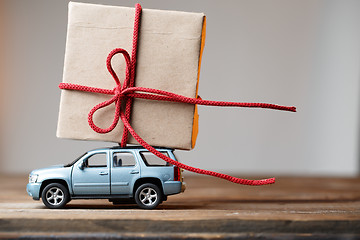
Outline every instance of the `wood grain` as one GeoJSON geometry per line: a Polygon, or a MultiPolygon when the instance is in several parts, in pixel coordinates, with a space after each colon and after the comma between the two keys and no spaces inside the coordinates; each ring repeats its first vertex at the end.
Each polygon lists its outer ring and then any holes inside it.
{"type": "Polygon", "coordinates": [[[183,194],[172,196],[155,210],[141,210],[132,204],[113,205],[106,200],[72,200],[64,210],[52,210],[45,208],[41,201],[33,201],[26,193],[27,176],[2,176],[0,178],[0,237],[10,237],[14,238],[39,234],[61,236],[68,234],[112,234],[136,238],[159,237],[183,238],[187,236],[196,236],[200,238],[214,238],[220,234],[224,238],[234,237],[248,239],[249,235],[274,236],[303,236],[303,234],[313,237],[328,239],[329,233],[333,236],[350,237],[360,237],[360,178],[323,178],[279,177],[274,185],[257,187],[241,186],[221,180],[209,177],[186,176],[187,190],[183,194]]]}

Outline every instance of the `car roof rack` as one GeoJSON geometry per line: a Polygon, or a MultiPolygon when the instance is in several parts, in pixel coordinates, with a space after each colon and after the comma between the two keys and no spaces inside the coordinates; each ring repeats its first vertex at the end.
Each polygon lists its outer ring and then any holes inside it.
{"type": "MultiPolygon", "coordinates": [[[[134,145],[132,146],[128,146],[124,147],[118,146],[109,147],[109,149],[142,149],[147,150],[142,146],[134,145]]],[[[165,147],[153,146],[156,149],[170,150],[174,150],[175,149],[165,147]]]]}

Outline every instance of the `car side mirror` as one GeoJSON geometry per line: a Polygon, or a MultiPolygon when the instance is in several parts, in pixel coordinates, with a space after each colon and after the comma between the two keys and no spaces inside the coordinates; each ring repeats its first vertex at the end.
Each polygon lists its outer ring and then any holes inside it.
{"type": "Polygon", "coordinates": [[[78,166],[78,167],[80,170],[84,170],[85,164],[83,160],[78,166]]]}

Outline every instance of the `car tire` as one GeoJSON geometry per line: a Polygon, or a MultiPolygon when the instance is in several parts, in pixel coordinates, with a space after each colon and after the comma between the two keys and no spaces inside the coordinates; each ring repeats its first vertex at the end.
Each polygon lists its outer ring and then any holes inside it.
{"type": "Polygon", "coordinates": [[[148,183],[144,184],[143,184],[138,187],[135,193],[135,200],[138,206],[143,209],[153,209],[157,207],[162,201],[162,193],[159,187],[154,184],[148,183]]]}
{"type": "Polygon", "coordinates": [[[58,209],[62,208],[68,203],[70,199],[68,190],[64,185],[57,183],[53,183],[46,185],[42,192],[41,197],[43,202],[45,206],[51,209],[58,209]]]}

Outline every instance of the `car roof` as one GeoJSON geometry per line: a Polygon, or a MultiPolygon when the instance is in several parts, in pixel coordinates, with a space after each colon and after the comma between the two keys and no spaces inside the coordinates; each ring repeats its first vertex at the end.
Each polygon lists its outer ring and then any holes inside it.
{"type": "MultiPolygon", "coordinates": [[[[113,150],[120,149],[137,150],[143,150],[148,151],[147,149],[141,146],[128,146],[124,147],[118,146],[115,146],[111,147],[107,147],[95,149],[88,151],[89,152],[103,150],[113,150]]],[[[172,151],[175,149],[163,147],[154,147],[156,150],[161,151],[172,151]]]]}

